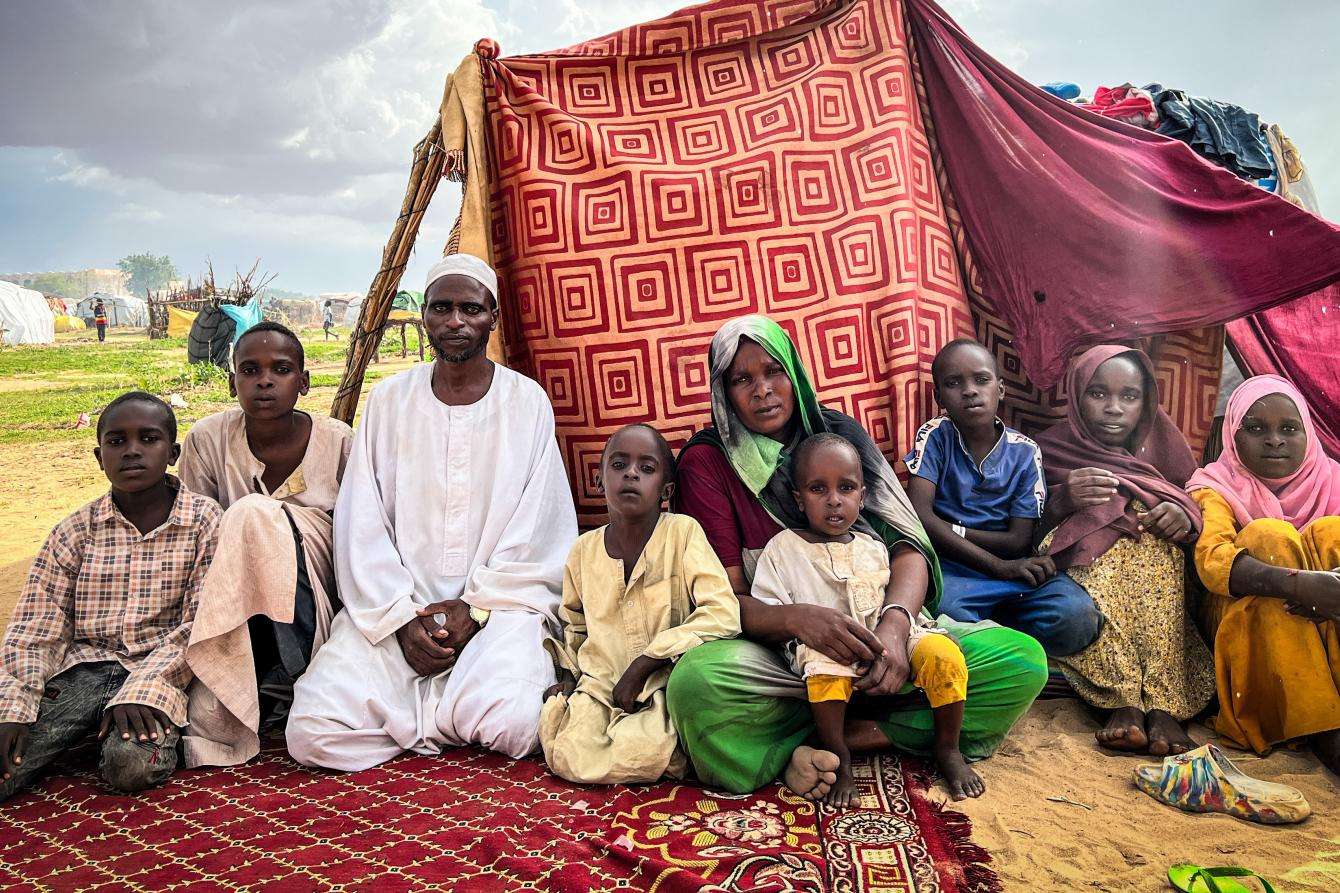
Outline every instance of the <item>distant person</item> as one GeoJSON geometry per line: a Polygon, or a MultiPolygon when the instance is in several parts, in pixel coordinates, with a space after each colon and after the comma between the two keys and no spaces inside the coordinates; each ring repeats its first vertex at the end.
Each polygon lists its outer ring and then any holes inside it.
{"type": "Polygon", "coordinates": [[[580,537],[567,558],[560,615],[564,625],[562,644],[553,642],[563,678],[548,690],[540,721],[540,739],[548,766],[559,776],[578,783],[617,784],[650,783],[664,777],[683,778],[689,765],[668,714],[664,692],[674,661],[702,643],[739,635],[739,606],[725,571],[697,521],[685,515],[664,513],[661,506],[674,492],[674,454],[661,434],[646,424],[633,424],[618,430],[606,444],[600,466],[600,480],[611,522],[580,537]]]}
{"type": "Polygon", "coordinates": [[[923,423],[905,460],[911,474],[908,495],[940,558],[944,587],[940,611],[965,624],[989,619],[1034,637],[1052,657],[1074,654],[1089,646],[1099,635],[1103,619],[1092,598],[1077,582],[1058,570],[1050,557],[1031,555],[1034,536],[1044,511],[1046,488],[1040,450],[1032,440],[1003,424],[996,413],[1004,388],[991,352],[974,340],[956,339],[937,352],[931,368],[936,400],[945,414],[923,423]]]}
{"type": "Polygon", "coordinates": [[[101,298],[97,298],[93,307],[94,321],[96,328],[99,342],[104,342],[107,324],[108,323],[105,304],[101,298]]]}
{"type": "Polygon", "coordinates": [[[332,301],[328,300],[324,302],[323,313],[323,328],[324,340],[329,340],[333,335],[332,331],[334,323],[332,301]]]}
{"type": "Polygon", "coordinates": [[[196,679],[190,690],[189,726],[182,746],[187,767],[240,764],[259,753],[259,729],[268,721],[284,717],[292,698],[292,686],[325,640],[339,603],[335,590],[332,514],[354,434],[343,422],[297,410],[296,403],[310,388],[303,347],[294,332],[276,322],[264,321],[245,331],[234,346],[230,389],[241,405],[199,420],[185,438],[178,472],[188,489],[217,500],[223,508],[219,554],[204,583],[186,659],[196,679]]]}
{"type": "Polygon", "coordinates": [[[32,783],[45,767],[96,730],[102,742],[99,771],[104,783],[121,792],[134,792],[163,783],[177,767],[179,728],[186,725],[188,669],[184,656],[201,584],[214,555],[221,510],[213,500],[191,492],[165,471],[178,457],[176,418],[164,400],[144,392],[130,392],[111,401],[98,420],[95,456],[111,485],[110,492],[76,511],[54,528],[36,557],[0,649],[0,801],[32,783]]]}
{"type": "Polygon", "coordinates": [[[299,763],[349,771],[369,768],[402,753],[437,754],[449,747],[477,744],[519,759],[536,749],[542,697],[555,680],[554,664],[543,643],[557,633],[564,563],[578,533],[572,496],[555,436],[555,421],[549,398],[535,381],[489,360],[485,349],[498,322],[497,275],[482,259],[457,253],[436,264],[428,274],[422,319],[436,358],[378,383],[365,407],[335,510],[336,573],[344,609],[335,617],[329,638],[297,684],[287,726],[287,748],[299,763]]]}

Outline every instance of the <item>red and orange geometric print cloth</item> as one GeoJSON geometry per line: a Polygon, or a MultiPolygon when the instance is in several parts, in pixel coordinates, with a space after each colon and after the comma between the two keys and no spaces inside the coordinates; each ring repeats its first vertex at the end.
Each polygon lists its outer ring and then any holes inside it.
{"type": "MultiPolygon", "coordinates": [[[[737,315],[762,312],[778,321],[797,343],[824,403],[854,416],[893,459],[907,452],[917,427],[934,413],[929,363],[943,344],[986,327],[973,313],[916,86],[900,1],[880,0],[720,0],[553,53],[484,61],[493,183],[490,222],[496,263],[502,275],[507,363],[534,377],[552,397],[559,440],[584,524],[597,522],[605,509],[594,482],[601,448],[612,431],[629,422],[650,422],[677,446],[708,419],[708,344],[720,323],[737,315]]],[[[1053,397],[1026,392],[1016,357],[1012,374],[1023,420],[1054,418],[1053,397]]],[[[998,319],[991,333],[1003,361],[1010,351],[998,319]]]]}

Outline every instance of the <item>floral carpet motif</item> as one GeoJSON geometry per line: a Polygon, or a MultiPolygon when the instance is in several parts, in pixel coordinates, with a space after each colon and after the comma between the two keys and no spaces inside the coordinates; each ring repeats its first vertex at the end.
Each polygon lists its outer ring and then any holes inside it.
{"type": "Polygon", "coordinates": [[[942,810],[924,796],[930,780],[919,764],[893,756],[858,762],[861,808],[838,813],[817,808],[775,785],[750,795],[724,794],[685,784],[603,788],[573,786],[553,777],[534,759],[516,762],[477,750],[454,751],[442,757],[407,756],[365,772],[341,774],[308,771],[292,762],[276,743],[248,767],[179,772],[166,786],[132,799],[106,793],[87,766],[69,767],[0,807],[0,890],[326,890],[581,891],[833,891],[837,893],[986,893],[1000,889],[985,854],[971,843],[966,818],[942,810]]]}

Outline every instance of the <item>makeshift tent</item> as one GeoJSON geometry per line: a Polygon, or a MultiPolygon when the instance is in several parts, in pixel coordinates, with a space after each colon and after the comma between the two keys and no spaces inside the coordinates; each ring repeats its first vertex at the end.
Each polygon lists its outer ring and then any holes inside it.
{"type": "Polygon", "coordinates": [[[0,281],[0,328],[3,332],[3,344],[8,345],[53,343],[55,334],[53,314],[41,293],[12,283],[0,281]]]}
{"type": "MultiPolygon", "coordinates": [[[[423,293],[418,291],[404,290],[398,290],[393,299],[389,319],[398,320],[411,318],[419,316],[422,309],[423,293]]],[[[349,303],[345,310],[343,317],[343,325],[354,326],[358,322],[364,300],[360,298],[349,303]]]]}
{"type": "Polygon", "coordinates": [[[237,305],[221,303],[218,308],[235,323],[232,336],[233,344],[249,329],[261,321],[262,317],[262,311],[259,297],[255,297],[249,302],[243,305],[237,305]]]}
{"type": "MultiPolygon", "coordinates": [[[[594,472],[604,439],[621,424],[646,420],[679,444],[708,417],[707,344],[720,322],[743,313],[766,312],[791,333],[815,376],[820,398],[856,417],[892,457],[905,453],[920,422],[933,414],[929,360],[951,338],[974,334],[994,349],[1009,384],[1006,421],[1032,431],[1059,417],[1066,397],[1053,388],[1070,354],[1093,343],[1119,339],[1146,345],[1156,358],[1165,404],[1194,443],[1205,437],[1217,391],[1224,323],[1311,295],[1340,279],[1340,229],[1201,159],[1183,143],[1085,111],[1023,81],[979,50],[930,0],[718,0],[560,51],[503,59],[486,39],[449,79],[439,119],[417,148],[402,209],[359,319],[334,414],[348,421],[427,203],[442,177],[463,183],[462,214],[446,246],[488,258],[500,272],[504,358],[539,381],[552,397],[559,440],[586,523],[601,513],[594,472]]],[[[1335,323],[1309,316],[1336,343],[1335,323]]]]}
{"type": "Polygon", "coordinates": [[[86,325],[91,327],[94,323],[93,307],[99,297],[103,300],[106,310],[109,327],[127,326],[134,327],[148,326],[149,322],[148,306],[144,300],[131,295],[111,295],[99,292],[80,300],[76,306],[74,313],[85,321],[86,325]]]}

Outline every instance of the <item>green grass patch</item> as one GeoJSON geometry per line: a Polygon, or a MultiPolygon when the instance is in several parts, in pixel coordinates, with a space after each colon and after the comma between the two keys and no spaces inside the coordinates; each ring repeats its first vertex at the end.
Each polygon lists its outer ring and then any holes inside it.
{"type": "MultiPolygon", "coordinates": [[[[227,371],[209,364],[192,364],[187,361],[186,340],[134,338],[117,335],[102,345],[93,340],[63,341],[54,345],[13,347],[0,350],[0,444],[28,443],[58,439],[93,439],[92,429],[74,429],[79,414],[87,412],[96,424],[96,414],[112,399],[128,390],[140,389],[161,395],[180,394],[190,407],[178,413],[184,424],[233,402],[228,392],[227,371]]],[[[341,333],[341,339],[322,342],[320,329],[301,332],[308,363],[343,363],[347,346],[347,333],[341,333]]],[[[312,375],[312,387],[336,387],[341,379],[340,372],[320,372],[312,375]]],[[[374,366],[366,377],[369,383],[383,376],[374,366]]]]}

